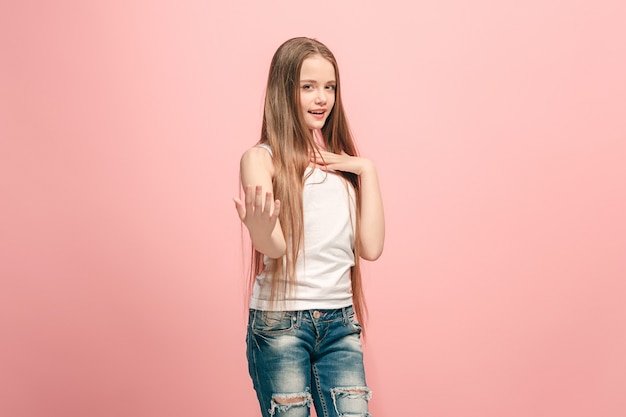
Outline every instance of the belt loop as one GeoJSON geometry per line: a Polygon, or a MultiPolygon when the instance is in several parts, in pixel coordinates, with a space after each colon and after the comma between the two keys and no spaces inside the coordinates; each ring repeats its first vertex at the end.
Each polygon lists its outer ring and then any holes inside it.
{"type": "Polygon", "coordinates": [[[343,321],[343,326],[348,325],[349,321],[348,316],[347,307],[343,307],[342,309],[343,321]]]}
{"type": "Polygon", "coordinates": [[[303,311],[301,310],[297,311],[296,312],[296,318],[297,316],[296,324],[296,328],[300,328],[302,323],[302,317],[303,311]]]}

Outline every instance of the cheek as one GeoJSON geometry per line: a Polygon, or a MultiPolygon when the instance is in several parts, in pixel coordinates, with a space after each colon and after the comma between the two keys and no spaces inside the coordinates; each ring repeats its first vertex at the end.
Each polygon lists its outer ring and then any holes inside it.
{"type": "Polygon", "coordinates": [[[334,107],[335,101],[337,96],[333,95],[329,97],[328,104],[330,108],[334,107]]]}

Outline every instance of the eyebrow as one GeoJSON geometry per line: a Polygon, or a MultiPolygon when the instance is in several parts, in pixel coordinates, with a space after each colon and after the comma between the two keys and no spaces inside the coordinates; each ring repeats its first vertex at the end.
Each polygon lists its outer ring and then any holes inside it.
{"type": "MultiPolygon", "coordinates": [[[[312,83],[317,84],[317,81],[315,80],[302,80],[301,78],[300,82],[303,83],[312,83]]],[[[336,82],[335,80],[331,80],[326,83],[327,84],[336,84],[336,82]]]]}

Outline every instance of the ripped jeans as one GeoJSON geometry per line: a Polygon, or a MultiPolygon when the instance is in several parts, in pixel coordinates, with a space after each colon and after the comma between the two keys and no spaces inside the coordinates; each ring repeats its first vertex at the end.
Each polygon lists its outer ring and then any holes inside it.
{"type": "Polygon", "coordinates": [[[309,417],[312,401],[318,417],[369,417],[368,404],[371,394],[366,385],[360,337],[361,328],[356,320],[352,306],[340,309],[292,311],[272,311],[250,310],[247,337],[247,355],[249,370],[260,405],[263,417],[309,417]]]}

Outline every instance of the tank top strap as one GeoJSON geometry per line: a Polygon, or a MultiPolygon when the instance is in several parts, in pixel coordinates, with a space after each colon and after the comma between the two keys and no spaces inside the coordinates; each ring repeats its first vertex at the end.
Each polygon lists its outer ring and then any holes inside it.
{"type": "Polygon", "coordinates": [[[273,156],[272,150],[270,145],[266,143],[261,143],[254,146],[257,147],[265,149],[273,156]]]}

